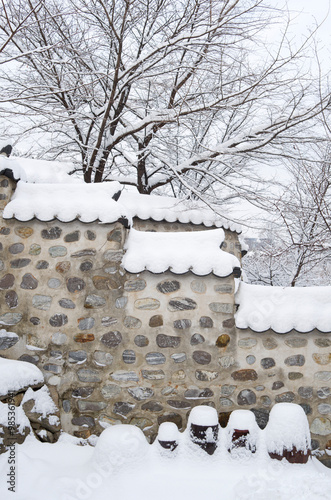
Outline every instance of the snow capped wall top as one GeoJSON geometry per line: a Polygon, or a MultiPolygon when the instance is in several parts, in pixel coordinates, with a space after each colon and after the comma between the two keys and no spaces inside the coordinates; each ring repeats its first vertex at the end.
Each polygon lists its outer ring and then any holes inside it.
{"type": "Polygon", "coordinates": [[[240,306],[235,316],[236,326],[241,329],[249,328],[257,332],[261,332],[271,329],[277,333],[283,334],[295,330],[302,333],[305,333],[316,329],[322,332],[331,332],[331,287],[295,287],[289,288],[252,285],[241,282],[239,289],[236,295],[236,303],[240,306]]]}
{"type": "Polygon", "coordinates": [[[182,274],[191,271],[196,275],[203,276],[212,273],[217,276],[224,277],[230,275],[235,267],[240,267],[240,262],[236,257],[220,249],[220,246],[224,239],[224,231],[220,229],[190,232],[142,232],[131,229],[125,248],[127,250],[122,261],[123,268],[132,273],[137,273],[147,270],[153,273],[161,273],[169,270],[176,274],[182,274]]]}
{"type": "Polygon", "coordinates": [[[55,161],[37,160],[33,159],[12,157],[8,158],[0,155],[0,172],[6,169],[12,170],[15,180],[20,180],[31,183],[71,183],[82,182],[74,178],[68,174],[74,167],[72,163],[70,163],[55,161]]]}
{"type": "Polygon", "coordinates": [[[201,202],[194,202],[187,200],[183,200],[166,196],[148,195],[141,194],[123,190],[120,200],[130,212],[131,216],[144,220],[151,219],[155,221],[161,221],[187,223],[191,223],[197,225],[201,224],[207,227],[219,227],[240,233],[241,229],[240,225],[236,224],[221,217],[210,208],[201,202]]]}
{"type": "MultiPolygon", "coordinates": [[[[111,199],[107,199],[106,193],[113,193],[124,188],[116,181],[94,184],[86,184],[80,179],[68,174],[74,168],[73,164],[53,161],[37,160],[22,158],[6,158],[0,156],[0,173],[6,170],[12,173],[15,180],[25,181],[26,185],[22,188],[22,182],[19,182],[14,196],[7,206],[5,212],[4,218],[15,218],[22,221],[29,220],[34,217],[42,221],[58,219],[66,223],[77,218],[85,222],[90,222],[98,219],[102,222],[114,222],[117,211],[115,205],[111,199]],[[74,204],[78,202],[76,214],[74,204]],[[25,216],[23,208],[28,210],[25,216]]],[[[187,223],[209,227],[220,227],[241,233],[240,226],[223,218],[210,208],[201,202],[194,202],[165,196],[149,195],[144,195],[132,190],[123,189],[120,200],[121,207],[120,211],[128,218],[136,217],[142,220],[148,220],[187,223]]]]}
{"type": "Polygon", "coordinates": [[[92,222],[98,220],[103,223],[112,223],[122,219],[126,219],[130,221],[130,215],[124,206],[120,203],[115,201],[112,196],[122,188],[118,182],[95,184],[76,183],[70,184],[38,184],[28,183],[20,181],[17,185],[16,190],[11,200],[5,207],[3,214],[3,219],[9,219],[14,218],[20,221],[28,221],[34,218],[43,221],[50,221],[54,219],[64,222],[68,222],[78,219],[83,222],[92,222]]]}

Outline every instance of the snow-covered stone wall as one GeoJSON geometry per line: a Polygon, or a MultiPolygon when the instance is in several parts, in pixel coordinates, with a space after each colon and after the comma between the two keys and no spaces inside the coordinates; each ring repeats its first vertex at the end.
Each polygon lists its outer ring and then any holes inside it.
{"type": "MultiPolygon", "coordinates": [[[[313,331],[304,335],[295,331],[282,335],[270,330],[260,333],[247,329],[237,329],[235,325],[235,289],[237,285],[233,272],[222,273],[223,268],[204,262],[203,241],[199,238],[195,254],[202,257],[191,262],[180,261],[176,272],[142,268],[132,273],[125,269],[123,258],[130,231],[118,223],[86,223],[76,220],[65,223],[59,221],[45,222],[34,219],[24,222],[13,219],[0,219],[0,355],[33,363],[41,369],[59,407],[63,429],[82,438],[98,432],[107,425],[120,422],[137,425],[153,439],[161,422],[170,421],[185,429],[188,412],[197,405],[206,404],[216,408],[222,425],[226,424],[231,412],[236,409],[251,409],[261,427],[266,425],[270,409],[277,402],[294,402],[302,405],[310,422],[314,448],[331,449],[331,378],[330,361],[331,332],[313,331]],[[211,273],[197,272],[210,267],[211,273]]],[[[170,233],[207,230],[205,226],[177,223],[134,220],[134,228],[139,231],[170,233]]],[[[240,246],[237,233],[226,230],[222,250],[240,259],[240,246]]],[[[10,199],[15,184],[0,176],[0,201],[2,209],[10,199]]],[[[138,261],[132,253],[127,267],[143,262],[143,244],[152,245],[150,237],[144,242],[136,238],[138,261]]],[[[172,266],[176,264],[176,253],[171,252],[172,266]]],[[[176,243],[171,239],[169,248],[176,243]]]]}

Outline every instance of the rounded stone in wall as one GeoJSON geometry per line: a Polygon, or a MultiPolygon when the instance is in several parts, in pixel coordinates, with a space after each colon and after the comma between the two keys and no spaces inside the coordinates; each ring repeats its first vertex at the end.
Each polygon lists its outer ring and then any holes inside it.
{"type": "Polygon", "coordinates": [[[324,348],[330,347],[331,345],[331,339],[323,338],[317,338],[319,339],[314,339],[314,343],[319,347],[324,348]]]}
{"type": "Polygon", "coordinates": [[[156,287],[159,292],[165,294],[172,293],[180,289],[180,282],[176,280],[165,280],[159,283],[158,283],[156,287]]]}
{"type": "Polygon", "coordinates": [[[40,318],[36,317],[31,317],[29,321],[34,325],[36,326],[40,324],[40,318]]]}
{"type": "Polygon", "coordinates": [[[11,245],[10,245],[8,249],[11,254],[18,254],[22,252],[23,252],[24,248],[24,244],[20,243],[15,243],[11,245]]]}
{"type": "Polygon", "coordinates": [[[4,261],[0,259],[0,271],[2,271],[5,267],[4,261]]]}
{"type": "Polygon", "coordinates": [[[95,425],[95,421],[93,417],[89,416],[82,416],[78,417],[73,417],[71,421],[72,424],[76,426],[83,426],[89,428],[94,427],[95,425]]]}
{"type": "Polygon", "coordinates": [[[231,376],[234,380],[239,381],[253,381],[257,380],[258,376],[257,372],[255,370],[251,369],[242,369],[231,373],[231,376]]]}
{"type": "Polygon", "coordinates": [[[305,357],[301,354],[295,354],[297,355],[290,356],[285,359],[285,364],[288,366],[303,366],[305,363],[305,357]]]}
{"type": "Polygon", "coordinates": [[[285,344],[290,347],[295,348],[299,348],[304,347],[306,346],[308,342],[307,339],[298,337],[294,337],[296,338],[290,338],[285,340],[285,344]]]}
{"type": "Polygon", "coordinates": [[[297,380],[301,378],[303,378],[303,374],[299,372],[289,372],[288,375],[289,380],[297,380]]]}
{"type": "Polygon", "coordinates": [[[308,387],[301,386],[303,387],[299,387],[298,392],[299,396],[305,399],[311,399],[313,396],[313,387],[307,386],[308,387]]]}
{"type": "Polygon", "coordinates": [[[48,251],[51,257],[55,258],[58,257],[62,257],[66,255],[67,254],[67,250],[66,247],[62,246],[51,246],[48,251]]]}
{"type": "Polygon", "coordinates": [[[187,357],[185,352],[181,352],[183,353],[175,353],[171,355],[171,357],[174,361],[176,363],[181,363],[186,361],[187,357]]]}
{"type": "Polygon", "coordinates": [[[140,320],[139,319],[132,316],[126,316],[124,319],[123,323],[126,328],[131,329],[138,329],[140,328],[142,324],[140,320]]]}
{"type": "Polygon", "coordinates": [[[154,390],[148,387],[134,387],[136,388],[131,388],[127,389],[128,393],[135,399],[138,401],[142,401],[150,398],[154,396],[154,390]]]}
{"type": "Polygon", "coordinates": [[[240,391],[238,395],[237,400],[238,405],[242,406],[245,405],[252,405],[256,403],[256,396],[254,392],[252,390],[248,389],[243,389],[245,390],[240,391]]]}
{"type": "Polygon", "coordinates": [[[263,369],[269,369],[275,366],[276,364],[274,359],[269,357],[261,359],[260,363],[263,369]]]}
{"type": "Polygon", "coordinates": [[[331,353],[329,352],[327,353],[313,353],[312,356],[314,362],[320,365],[326,365],[330,363],[331,361],[331,353]]]}
{"type": "Polygon", "coordinates": [[[149,326],[153,328],[156,327],[162,326],[163,324],[163,316],[161,315],[155,315],[151,317],[149,321],[149,326]]]}
{"type": "Polygon", "coordinates": [[[22,319],[23,315],[19,313],[5,313],[1,315],[0,316],[0,325],[8,326],[12,326],[18,324],[22,319]]]}
{"type": "Polygon", "coordinates": [[[18,306],[18,297],[17,293],[13,290],[9,290],[8,292],[7,290],[5,297],[5,301],[7,305],[10,309],[15,308],[18,306]]]}
{"type": "Polygon", "coordinates": [[[78,343],[82,343],[93,342],[95,339],[95,337],[93,333],[78,333],[74,335],[73,340],[78,343]]]}
{"type": "Polygon", "coordinates": [[[213,381],[214,380],[219,376],[219,372],[215,371],[201,370],[196,370],[195,375],[196,379],[200,381],[207,382],[213,381]]]}
{"type": "Polygon", "coordinates": [[[95,256],[96,254],[96,249],[92,248],[86,248],[88,249],[83,249],[79,251],[72,253],[71,256],[73,258],[79,258],[89,256],[95,256]]]}
{"type": "Polygon", "coordinates": [[[156,338],[156,342],[159,348],[175,348],[179,346],[181,341],[181,338],[177,336],[171,336],[163,334],[158,334],[156,338]]]}
{"type": "Polygon", "coordinates": [[[96,233],[94,231],[88,230],[85,233],[85,238],[90,241],[94,241],[96,238],[96,233]]]}
{"type": "Polygon", "coordinates": [[[278,390],[283,387],[284,387],[284,383],[281,381],[276,381],[274,382],[273,382],[272,386],[272,390],[278,390]]]}
{"type": "Polygon", "coordinates": [[[113,413],[125,416],[129,413],[134,409],[136,405],[131,403],[125,402],[117,402],[116,404],[115,402],[113,409],[113,413]]]}
{"type": "Polygon", "coordinates": [[[0,235],[9,235],[10,233],[10,228],[6,227],[1,227],[0,230],[0,235]]]}
{"type": "Polygon", "coordinates": [[[42,310],[49,310],[51,306],[52,298],[51,296],[45,295],[34,295],[32,299],[32,303],[33,307],[42,310]]]}
{"type": "Polygon", "coordinates": [[[14,275],[13,275],[9,273],[9,274],[4,275],[0,280],[0,290],[5,290],[10,288],[14,285],[15,279],[14,275]]]}
{"type": "Polygon", "coordinates": [[[313,420],[310,429],[313,434],[315,434],[323,436],[327,436],[331,434],[331,420],[325,417],[318,417],[313,420]]]}
{"type": "Polygon", "coordinates": [[[64,261],[56,264],[56,268],[55,268],[58,273],[63,274],[67,273],[69,271],[71,267],[71,263],[68,261],[64,261]]]}
{"type": "Polygon", "coordinates": [[[62,233],[62,229],[57,226],[54,226],[49,229],[45,229],[41,231],[41,236],[43,239],[52,240],[60,238],[60,237],[62,233]]]}
{"type": "Polygon", "coordinates": [[[216,302],[213,302],[209,304],[209,309],[213,312],[218,313],[229,314],[233,314],[233,304],[216,302]]]}
{"type": "Polygon", "coordinates": [[[77,375],[80,381],[90,383],[96,382],[100,382],[101,378],[99,372],[95,370],[89,369],[85,368],[87,369],[81,369],[77,371],[77,375]]]}
{"type": "Polygon", "coordinates": [[[230,336],[226,334],[223,334],[219,336],[216,341],[216,346],[220,348],[226,348],[230,341],[230,336]]]}
{"type": "Polygon", "coordinates": [[[89,386],[85,387],[80,387],[73,389],[72,393],[72,397],[75,398],[85,398],[83,399],[90,397],[94,390],[94,387],[90,387],[89,386]]]}
{"type": "Polygon", "coordinates": [[[206,284],[204,281],[198,280],[193,280],[190,285],[192,291],[196,293],[203,294],[206,292],[207,288],[206,284]]]}
{"type": "Polygon", "coordinates": [[[248,355],[246,358],[246,362],[250,365],[254,364],[256,361],[256,357],[253,355],[248,355]]]}
{"type": "Polygon", "coordinates": [[[162,353],[154,352],[149,352],[151,353],[147,353],[145,357],[147,363],[151,365],[165,364],[166,358],[162,353]]]}
{"type": "Polygon", "coordinates": [[[170,300],[168,304],[168,310],[172,312],[188,310],[193,310],[197,308],[198,306],[196,302],[193,299],[185,297],[186,298],[177,297],[175,298],[170,300]]]}
{"type": "Polygon", "coordinates": [[[256,346],[257,342],[257,340],[253,338],[243,338],[238,341],[238,346],[244,349],[249,349],[256,346]]]}
{"type": "Polygon", "coordinates": [[[29,253],[30,255],[34,255],[35,256],[40,254],[41,252],[41,246],[37,244],[33,244],[30,246],[29,253]]]}
{"type": "Polygon", "coordinates": [[[181,319],[179,320],[175,320],[173,323],[173,327],[176,329],[187,329],[191,327],[191,320],[187,319],[181,319]]]}
{"type": "Polygon", "coordinates": [[[272,350],[277,348],[278,347],[278,343],[275,339],[271,337],[266,337],[268,338],[263,338],[262,341],[264,348],[268,350],[272,350]]]}
{"type": "Polygon", "coordinates": [[[52,316],[49,320],[50,325],[53,327],[59,327],[63,326],[68,323],[68,318],[65,314],[61,313],[60,313],[52,316]]]}
{"type": "Polygon", "coordinates": [[[235,326],[235,322],[234,318],[230,318],[228,319],[227,319],[222,322],[222,326],[225,328],[231,328],[235,326]]]}
{"type": "Polygon", "coordinates": [[[233,401],[231,399],[224,397],[220,397],[220,405],[223,407],[230,407],[234,405],[233,401]]]}
{"type": "Polygon", "coordinates": [[[96,350],[93,355],[94,361],[98,366],[107,366],[111,365],[113,361],[113,356],[109,353],[104,351],[96,350]]]}
{"type": "Polygon", "coordinates": [[[293,402],[295,398],[294,392],[288,391],[281,394],[277,395],[276,395],[275,399],[276,403],[285,402],[293,402]]]}
{"type": "Polygon", "coordinates": [[[123,362],[127,364],[131,364],[135,363],[136,359],[136,355],[134,351],[129,349],[127,349],[123,351],[122,356],[123,362]]]}
{"type": "Polygon", "coordinates": [[[146,287],[146,281],[142,279],[130,279],[132,280],[127,280],[124,285],[124,290],[131,292],[134,292],[144,290],[146,287]]]}
{"type": "Polygon", "coordinates": [[[59,279],[55,278],[50,278],[47,283],[49,288],[54,289],[56,289],[60,287],[61,285],[61,281],[59,279]]]}
{"type": "Polygon", "coordinates": [[[30,227],[22,226],[20,226],[15,228],[15,234],[22,238],[22,239],[26,239],[30,237],[34,232],[34,230],[30,227]]]}
{"type": "Polygon", "coordinates": [[[64,240],[66,242],[74,242],[79,241],[80,237],[80,231],[77,230],[65,235],[64,240]]]}
{"type": "Polygon", "coordinates": [[[149,340],[146,336],[142,335],[136,335],[134,339],[134,343],[139,347],[144,347],[148,346],[149,342],[149,340]]]}
{"type": "Polygon", "coordinates": [[[154,310],[159,308],[160,307],[160,303],[157,299],[151,298],[145,298],[141,299],[137,299],[134,304],[135,306],[135,308],[142,310],[154,310]]]}
{"type": "Polygon", "coordinates": [[[43,269],[47,269],[49,267],[49,263],[48,262],[44,260],[39,260],[41,261],[38,261],[36,265],[36,269],[40,270],[43,269]]]}
{"type": "Polygon", "coordinates": [[[83,331],[86,330],[92,329],[94,327],[95,323],[95,319],[92,317],[88,317],[86,318],[80,318],[78,321],[78,328],[83,331]]]}
{"type": "Polygon", "coordinates": [[[272,402],[269,396],[265,395],[260,397],[262,405],[267,407],[271,406],[272,402]]]}
{"type": "Polygon", "coordinates": [[[65,298],[61,299],[58,302],[60,306],[66,309],[75,309],[76,305],[75,304],[72,300],[65,298]]]}
{"type": "Polygon", "coordinates": [[[59,332],[57,332],[53,334],[51,338],[52,339],[52,343],[56,345],[64,345],[67,341],[67,336],[65,333],[59,332]]]}
{"type": "Polygon", "coordinates": [[[195,362],[196,362],[199,364],[206,365],[210,363],[211,361],[211,354],[205,351],[194,351],[192,355],[193,358],[195,362]]]}
{"type": "Polygon", "coordinates": [[[331,388],[329,387],[322,387],[317,390],[317,395],[320,399],[324,399],[328,398],[331,394],[331,388]]]}
{"type": "Polygon", "coordinates": [[[202,343],[205,342],[205,338],[200,334],[196,333],[197,334],[192,335],[190,342],[191,345],[197,345],[202,343]]]}
{"type": "Polygon", "coordinates": [[[36,289],[38,286],[38,281],[31,273],[26,273],[23,277],[20,286],[23,289],[29,290],[36,289]]]}
{"type": "Polygon", "coordinates": [[[92,262],[87,260],[81,263],[79,268],[82,272],[86,272],[90,271],[93,267],[93,263],[92,262]]]}
{"type": "Polygon", "coordinates": [[[115,228],[107,234],[107,241],[113,241],[119,243],[123,242],[122,241],[122,233],[120,229],[116,228],[115,228]]]}
{"type": "Polygon", "coordinates": [[[87,352],[83,350],[78,350],[76,351],[69,351],[68,356],[68,362],[71,363],[76,363],[80,364],[86,361],[87,359],[87,352]]]}
{"type": "Polygon", "coordinates": [[[213,328],[214,325],[213,322],[212,318],[211,318],[207,316],[202,316],[199,321],[200,325],[200,327],[205,328],[213,328]]]}
{"type": "Polygon", "coordinates": [[[118,297],[115,302],[115,307],[118,309],[124,309],[126,307],[128,300],[128,298],[124,296],[120,297],[118,297]]]}
{"type": "Polygon", "coordinates": [[[66,280],[66,284],[67,288],[70,293],[76,293],[81,291],[84,290],[85,286],[85,282],[81,278],[73,277],[74,278],[69,278],[66,280]]]}
{"type": "Polygon", "coordinates": [[[111,348],[117,347],[122,341],[122,336],[120,332],[118,331],[112,331],[105,334],[101,337],[101,342],[108,347],[111,348]]]}
{"type": "Polygon", "coordinates": [[[113,398],[117,396],[121,393],[121,387],[115,384],[109,384],[107,385],[106,385],[101,388],[101,392],[104,398],[109,399],[113,398]]]}
{"type": "Polygon", "coordinates": [[[105,306],[106,302],[106,300],[105,298],[95,294],[91,294],[86,297],[84,304],[84,308],[92,309],[95,308],[99,308],[105,306]]]}
{"type": "MultiPolygon", "coordinates": [[[[13,334],[4,334],[4,335],[0,337],[0,351],[9,349],[10,348],[16,344],[19,340],[19,339],[18,335],[14,336],[13,334]]],[[[6,330],[2,330],[2,333],[6,332],[4,331],[6,330]]]]}

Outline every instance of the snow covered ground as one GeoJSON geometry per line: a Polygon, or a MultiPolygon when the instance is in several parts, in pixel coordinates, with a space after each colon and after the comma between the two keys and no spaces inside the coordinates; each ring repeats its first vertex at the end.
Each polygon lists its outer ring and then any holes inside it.
{"type": "Polygon", "coordinates": [[[9,471],[9,453],[0,455],[0,500],[14,499],[19,500],[108,500],[114,499],[127,500],[180,500],[184,499],[197,500],[204,498],[211,500],[331,500],[331,471],[312,457],[306,465],[290,464],[284,460],[278,461],[269,458],[262,438],[258,451],[253,455],[245,449],[236,449],[237,453],[231,454],[226,449],[226,430],[222,429],[219,446],[214,455],[210,456],[189,440],[187,430],[179,436],[179,445],[175,451],[163,450],[157,440],[150,446],[138,428],[127,425],[119,425],[105,430],[95,446],[77,446],[78,440],[64,433],[57,444],[41,443],[29,436],[23,445],[16,447],[15,493],[8,491],[6,477],[9,471]]]}

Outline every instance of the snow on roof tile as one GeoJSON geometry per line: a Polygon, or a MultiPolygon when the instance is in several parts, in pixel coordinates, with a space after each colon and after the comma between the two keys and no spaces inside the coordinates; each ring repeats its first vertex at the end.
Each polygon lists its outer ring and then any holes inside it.
{"type": "Polygon", "coordinates": [[[72,184],[35,184],[19,181],[14,194],[11,200],[6,206],[3,213],[3,219],[9,219],[14,218],[20,221],[28,221],[34,218],[43,221],[50,221],[54,219],[64,222],[69,222],[73,220],[78,219],[83,222],[92,222],[98,220],[103,223],[112,223],[117,221],[122,218],[130,219],[130,215],[122,204],[115,201],[111,198],[122,187],[117,182],[97,184],[74,183],[72,184]]]}
{"type": "Polygon", "coordinates": [[[271,329],[277,333],[284,334],[294,330],[304,333],[317,329],[322,332],[331,332],[331,287],[294,287],[290,288],[276,287],[270,287],[258,285],[252,285],[241,282],[239,289],[236,295],[236,303],[240,306],[235,316],[236,326],[241,329],[249,328],[254,331],[261,332],[271,329]]]}
{"type": "MultiPolygon", "coordinates": [[[[74,177],[68,174],[75,166],[71,163],[62,162],[10,157],[11,158],[0,157],[0,172],[6,169],[12,170],[15,179],[36,186],[29,191],[34,193],[33,197],[37,196],[42,203],[39,209],[33,203],[34,211],[32,215],[32,206],[26,204],[29,187],[17,189],[13,200],[6,206],[5,218],[15,218],[22,221],[35,217],[43,221],[57,219],[67,222],[77,218],[85,222],[90,222],[98,219],[103,222],[114,222],[115,218],[110,215],[116,212],[115,205],[106,207],[108,217],[93,216],[84,211],[85,218],[78,217],[83,209],[81,199],[78,208],[77,217],[73,215],[74,210],[73,203],[76,198],[75,193],[84,192],[84,187],[76,186],[88,186],[79,178],[74,177]],[[52,184],[56,196],[51,197],[51,203],[47,208],[45,202],[45,193],[52,194],[47,186],[52,184]],[[16,207],[24,205],[28,209],[29,217],[16,207]],[[12,204],[15,198],[14,209],[12,204]]],[[[121,195],[120,204],[125,207],[125,213],[127,217],[136,217],[142,220],[148,220],[187,223],[209,227],[220,227],[240,233],[242,228],[238,225],[217,215],[217,206],[214,210],[201,202],[195,202],[166,196],[150,195],[144,195],[132,190],[128,191],[124,189],[121,195]]],[[[88,210],[95,204],[95,199],[100,197],[104,200],[104,190],[113,190],[109,186],[116,186],[116,190],[123,188],[117,181],[93,184],[94,188],[86,188],[86,195],[92,198],[88,210]]],[[[83,200],[87,202],[85,195],[83,200]]],[[[30,197],[30,203],[34,202],[30,197]]]]}
{"type": "Polygon", "coordinates": [[[200,202],[194,202],[166,196],[149,195],[145,195],[137,193],[123,191],[121,197],[121,201],[130,212],[131,216],[144,220],[151,219],[155,221],[161,221],[187,223],[191,223],[197,225],[203,224],[207,227],[222,227],[240,233],[242,228],[237,224],[231,222],[221,217],[210,208],[200,202]]]}
{"type": "Polygon", "coordinates": [[[211,273],[223,277],[230,275],[235,267],[240,267],[239,260],[233,255],[221,250],[220,246],[224,239],[224,229],[217,229],[204,231],[182,232],[144,232],[131,229],[125,246],[126,252],[122,261],[123,268],[132,273],[137,273],[147,270],[153,273],[161,273],[169,270],[176,274],[182,274],[191,271],[197,275],[203,276],[211,273]]]}
{"type": "Polygon", "coordinates": [[[70,183],[81,182],[68,174],[75,166],[71,163],[53,161],[39,160],[24,158],[18,158],[12,157],[8,158],[0,156],[0,172],[3,170],[8,169],[12,170],[15,180],[20,180],[31,183],[70,183]]]}

